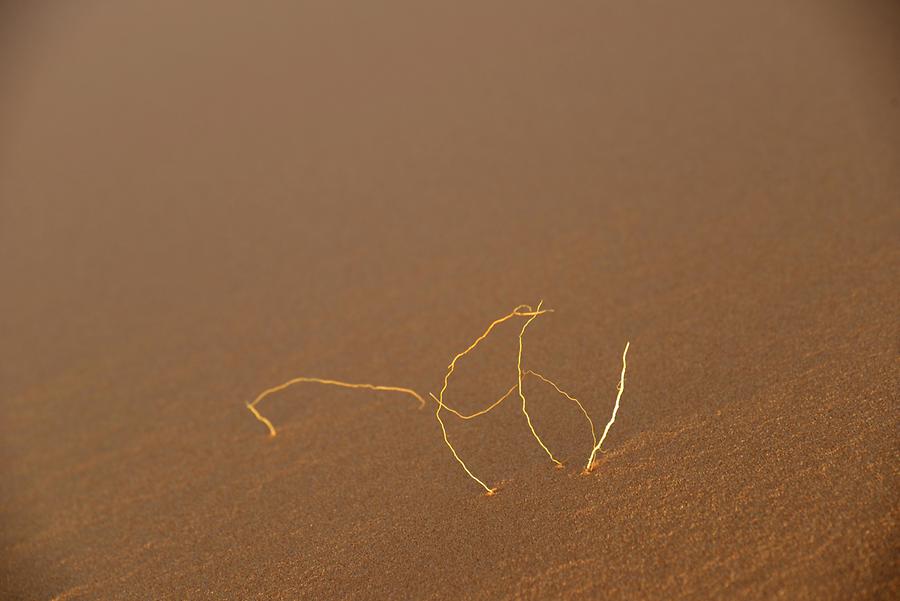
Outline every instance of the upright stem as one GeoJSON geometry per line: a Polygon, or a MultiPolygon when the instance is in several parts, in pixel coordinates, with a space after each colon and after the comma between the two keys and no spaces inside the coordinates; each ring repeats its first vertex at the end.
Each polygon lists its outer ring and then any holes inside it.
{"type": "Polygon", "coordinates": [[[611,418],[606,425],[602,435],[598,443],[593,448],[585,468],[585,473],[589,473],[592,468],[596,454],[600,449],[612,425],[615,421],[620,404],[620,400],[624,390],[625,373],[627,365],[626,361],[627,353],[631,342],[627,342],[623,354],[622,359],[623,365],[617,389],[617,395],[613,411],[611,418]]]}

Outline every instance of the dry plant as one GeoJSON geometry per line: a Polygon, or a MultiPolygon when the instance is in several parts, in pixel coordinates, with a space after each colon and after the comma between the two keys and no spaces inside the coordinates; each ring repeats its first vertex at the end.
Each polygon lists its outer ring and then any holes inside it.
{"type": "MultiPolygon", "coordinates": [[[[527,403],[522,384],[523,376],[531,376],[553,387],[561,396],[576,403],[590,426],[593,446],[583,473],[587,474],[593,469],[597,452],[604,452],[601,448],[611,427],[615,422],[624,388],[627,352],[631,343],[626,343],[622,358],[622,366],[615,403],[611,417],[598,441],[593,420],[580,401],[563,390],[553,381],[533,370],[523,370],[523,338],[528,326],[538,317],[553,311],[543,308],[542,300],[534,309],[528,305],[520,305],[504,316],[493,321],[466,349],[454,356],[447,368],[440,391],[437,395],[428,393],[436,403],[435,416],[440,426],[445,444],[467,475],[485,489],[487,495],[493,495],[497,490],[489,486],[474,474],[462,459],[449,439],[445,423],[441,416],[443,410],[461,419],[468,420],[487,414],[516,392],[521,401],[521,411],[533,437],[557,468],[562,468],[563,464],[556,458],[537,433],[527,409],[527,403]],[[527,318],[518,333],[517,381],[505,394],[484,409],[470,414],[465,414],[450,406],[444,398],[458,361],[470,353],[491,334],[495,327],[513,318],[527,318]]],[[[265,390],[246,406],[256,419],[266,426],[271,437],[278,433],[271,421],[259,412],[257,405],[267,397],[296,384],[310,383],[348,388],[401,393],[415,398],[422,409],[426,404],[425,399],[417,392],[409,388],[349,382],[311,377],[298,377],[265,390]]]]}
{"type": "Polygon", "coordinates": [[[247,407],[258,420],[268,427],[270,436],[275,437],[277,432],[270,420],[260,414],[255,406],[268,396],[299,383],[314,383],[347,388],[399,392],[412,396],[418,400],[421,408],[426,405],[426,401],[417,393],[410,389],[401,387],[376,385],[364,383],[351,383],[335,380],[310,377],[296,377],[280,385],[267,389],[261,393],[252,401],[247,403],[247,407]]]}

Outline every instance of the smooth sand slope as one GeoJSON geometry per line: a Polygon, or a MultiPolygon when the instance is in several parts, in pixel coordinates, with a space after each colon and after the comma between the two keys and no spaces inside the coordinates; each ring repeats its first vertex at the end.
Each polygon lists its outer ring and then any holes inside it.
{"type": "MultiPolygon", "coordinates": [[[[13,2],[3,8],[0,131],[0,593],[3,599],[873,599],[899,596],[898,347],[900,233],[900,12],[888,1],[618,2],[409,5],[260,3],[86,2],[76,8],[13,2]],[[488,498],[450,456],[433,413],[406,395],[304,385],[263,401],[279,432],[273,440],[243,406],[260,391],[298,374],[391,385],[438,393],[448,361],[500,314],[541,299],[555,310],[529,326],[522,360],[580,398],[601,427],[612,410],[623,345],[631,340],[626,391],[597,469],[587,478],[579,474],[592,442],[579,410],[540,382],[525,382],[531,418],[566,469],[554,469],[513,402],[470,424],[445,417],[456,448],[499,493],[488,498]]],[[[446,395],[467,411],[485,406],[515,383],[518,324],[502,327],[459,368],[446,395]]]]}

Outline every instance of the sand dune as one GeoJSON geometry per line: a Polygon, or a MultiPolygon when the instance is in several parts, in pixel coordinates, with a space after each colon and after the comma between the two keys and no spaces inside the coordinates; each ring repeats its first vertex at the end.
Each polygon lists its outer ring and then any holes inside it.
{"type": "MultiPolygon", "coordinates": [[[[661,2],[394,4],[159,2],[5,5],[0,97],[0,597],[7,599],[886,599],[898,597],[898,357],[900,189],[900,11],[890,2],[700,0],[686,5],[661,2]],[[556,469],[532,437],[515,402],[468,423],[445,417],[454,444],[499,492],[488,498],[451,457],[433,412],[406,395],[316,386],[295,386],[264,401],[279,434],[272,439],[244,405],[263,390],[297,375],[394,385],[437,395],[449,361],[501,314],[541,299],[556,310],[530,325],[522,359],[579,399],[601,427],[612,411],[625,341],[630,341],[626,394],[595,471],[581,475],[592,437],[578,408],[539,381],[524,381],[531,417],[565,469],[556,469]]],[[[474,412],[515,383],[517,324],[499,328],[460,368],[448,393],[459,408],[474,412]]]]}

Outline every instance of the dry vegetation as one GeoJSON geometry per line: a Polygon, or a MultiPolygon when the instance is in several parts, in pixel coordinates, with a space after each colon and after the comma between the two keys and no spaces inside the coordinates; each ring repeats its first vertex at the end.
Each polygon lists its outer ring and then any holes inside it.
{"type": "MultiPolygon", "coordinates": [[[[449,439],[441,412],[445,411],[461,419],[468,420],[482,416],[494,409],[516,392],[521,402],[521,409],[533,437],[557,468],[562,468],[563,464],[556,458],[537,432],[527,409],[527,403],[522,383],[524,377],[534,377],[551,386],[561,395],[576,404],[590,425],[593,441],[593,445],[583,472],[588,474],[593,468],[597,452],[602,452],[602,445],[617,416],[624,387],[627,358],[630,343],[626,343],[622,357],[622,368],[617,388],[617,393],[612,413],[598,441],[593,420],[580,401],[566,392],[550,379],[533,370],[524,370],[522,366],[524,335],[529,325],[537,318],[553,310],[542,308],[542,301],[534,308],[528,305],[519,305],[509,313],[493,321],[466,349],[454,356],[449,364],[439,394],[428,394],[437,403],[434,414],[441,428],[444,441],[455,459],[469,477],[483,487],[488,495],[494,494],[497,490],[489,486],[471,471],[449,439]],[[459,361],[485,340],[498,325],[516,318],[525,318],[518,335],[517,381],[505,394],[484,409],[470,414],[465,414],[449,405],[445,398],[450,381],[459,361]]],[[[423,408],[426,404],[424,397],[412,389],[402,387],[349,382],[311,377],[297,377],[281,384],[267,389],[246,405],[256,419],[267,426],[270,436],[276,436],[277,431],[271,421],[260,413],[257,407],[260,402],[269,396],[296,384],[311,383],[348,388],[402,393],[415,398],[423,408]]]]}

